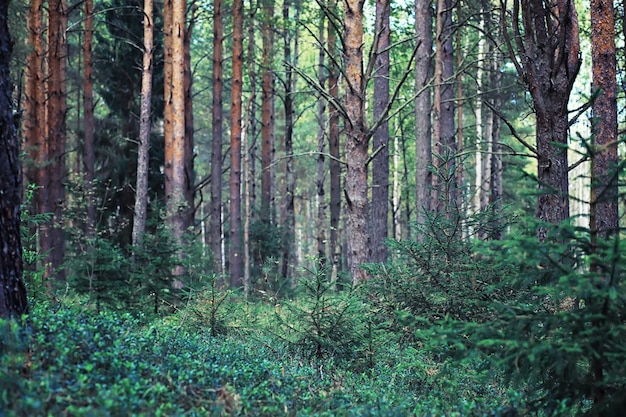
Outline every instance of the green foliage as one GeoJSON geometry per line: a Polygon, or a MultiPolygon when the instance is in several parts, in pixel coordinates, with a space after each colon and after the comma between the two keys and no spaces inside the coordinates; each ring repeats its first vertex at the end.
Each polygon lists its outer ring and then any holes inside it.
{"type": "MultiPolygon", "coordinates": [[[[362,415],[379,416],[410,415],[433,404],[441,393],[432,393],[424,382],[428,379],[419,363],[425,359],[415,350],[387,352],[386,362],[367,372],[354,372],[331,359],[310,362],[287,349],[278,340],[259,337],[252,338],[211,337],[207,332],[181,329],[161,325],[143,326],[140,320],[129,315],[112,312],[95,313],[69,306],[54,310],[41,303],[30,314],[26,335],[14,325],[11,331],[3,331],[0,355],[0,415],[171,415],[317,415],[321,416],[362,415]]],[[[467,404],[463,409],[478,408],[467,404]]],[[[429,415],[444,415],[431,411],[429,415]]]]}
{"type": "Polygon", "coordinates": [[[617,237],[598,242],[598,246],[592,245],[587,230],[564,224],[551,229],[547,241],[540,242],[533,236],[514,238],[485,246],[480,250],[481,256],[508,264],[508,270],[516,271],[515,288],[510,297],[492,301],[486,305],[491,320],[483,322],[448,316],[437,321],[436,325],[417,332],[418,339],[431,350],[442,352],[453,357],[479,354],[491,366],[502,370],[512,384],[523,391],[527,410],[544,415],[615,415],[616,410],[622,410],[626,401],[624,393],[626,386],[626,350],[622,342],[626,336],[626,299],[623,285],[624,246],[617,237]]]}
{"type": "Polygon", "coordinates": [[[306,275],[299,280],[299,288],[295,291],[301,295],[291,302],[286,300],[276,305],[276,318],[284,334],[286,340],[306,356],[320,358],[331,357],[343,359],[356,359],[359,352],[364,349],[364,338],[372,333],[366,328],[367,318],[367,312],[366,307],[356,291],[352,290],[341,292],[336,292],[336,283],[328,279],[328,271],[316,261],[314,269],[305,270],[306,275]]]}

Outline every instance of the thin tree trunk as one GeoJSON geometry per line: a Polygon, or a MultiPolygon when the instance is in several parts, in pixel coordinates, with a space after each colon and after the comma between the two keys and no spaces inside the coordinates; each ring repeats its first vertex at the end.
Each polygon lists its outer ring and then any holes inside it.
{"type": "Polygon", "coordinates": [[[231,286],[237,288],[243,286],[243,270],[241,224],[241,158],[242,112],[243,55],[243,0],[234,0],[233,16],[234,20],[232,77],[231,98],[231,125],[230,174],[229,188],[230,202],[229,206],[230,216],[230,248],[229,255],[230,277],[231,286]]]}
{"type": "MultiPolygon", "coordinates": [[[[44,162],[48,160],[46,123],[44,39],[43,12],[43,0],[31,0],[28,21],[28,38],[31,49],[27,58],[23,129],[24,151],[28,156],[25,164],[25,170],[26,185],[34,185],[36,189],[31,202],[32,212],[41,214],[49,212],[49,205],[47,183],[47,169],[44,162]]],[[[36,236],[39,228],[39,253],[48,253],[49,247],[46,225],[31,227],[31,233],[36,236]]],[[[38,250],[34,246],[31,250],[38,250]]]]}
{"type": "Polygon", "coordinates": [[[85,178],[84,176],[85,197],[87,205],[87,214],[86,237],[91,238],[95,237],[96,223],[96,214],[95,201],[93,193],[93,189],[95,158],[94,133],[95,132],[94,121],[93,68],[93,63],[92,44],[94,29],[93,0],[85,0],[85,12],[83,53],[84,63],[83,97],[84,113],[84,154],[83,159],[85,178]]]}
{"type": "Polygon", "coordinates": [[[451,206],[456,199],[457,186],[456,181],[456,165],[455,161],[457,150],[455,137],[454,102],[454,58],[452,38],[452,0],[438,0],[437,11],[437,28],[435,66],[435,101],[434,105],[435,127],[435,149],[438,155],[437,163],[438,171],[435,180],[438,211],[450,216],[451,212],[451,206]]]}
{"type": "Polygon", "coordinates": [[[20,221],[20,213],[22,188],[22,174],[20,169],[19,150],[19,143],[16,131],[16,124],[12,102],[12,85],[10,73],[10,68],[12,45],[7,23],[8,17],[8,1],[1,1],[0,6],[0,196],[0,244],[2,248],[0,252],[0,318],[7,319],[18,319],[28,312],[28,307],[25,287],[22,279],[23,269],[20,221]]]}
{"type": "Polygon", "coordinates": [[[287,63],[286,70],[284,109],[285,113],[285,147],[286,163],[285,192],[283,204],[284,218],[281,222],[284,228],[283,236],[284,236],[281,273],[283,278],[288,279],[292,278],[295,261],[295,212],[294,201],[296,182],[293,153],[293,134],[295,119],[295,106],[294,99],[296,92],[296,80],[293,76],[293,68],[297,68],[297,59],[298,55],[297,46],[298,42],[297,23],[299,19],[299,1],[296,5],[295,24],[295,54],[292,55],[291,46],[292,39],[291,34],[290,0],[284,0],[283,7],[283,19],[285,23],[284,46],[285,62],[287,63]]]}
{"type": "Polygon", "coordinates": [[[223,0],[213,0],[213,46],[212,99],[212,132],[211,155],[210,224],[210,239],[213,258],[213,265],[215,273],[219,275],[223,273],[222,266],[223,262],[222,243],[223,230],[222,223],[222,155],[223,129],[223,39],[223,0]]]}
{"type": "Polygon", "coordinates": [[[261,101],[261,134],[262,138],[261,153],[261,220],[270,224],[273,217],[273,212],[274,208],[271,203],[274,197],[272,194],[273,186],[272,182],[273,158],[273,150],[275,146],[274,116],[274,76],[273,72],[274,52],[274,37],[273,33],[274,15],[274,0],[262,0],[263,13],[262,34],[262,43],[263,47],[262,56],[262,79],[261,88],[262,92],[261,101]]]}
{"type": "Polygon", "coordinates": [[[432,19],[431,8],[432,0],[415,0],[416,18],[416,31],[417,41],[421,43],[416,55],[415,74],[416,91],[419,92],[415,100],[416,167],[416,194],[417,224],[424,224],[426,220],[425,213],[429,211],[433,205],[431,192],[433,176],[430,168],[432,164],[432,129],[431,116],[432,110],[431,89],[427,87],[431,83],[432,29],[432,19]]]}
{"type": "MultiPolygon", "coordinates": [[[[326,100],[319,99],[317,105],[318,138],[317,147],[317,175],[316,180],[318,213],[317,214],[317,257],[321,265],[325,266],[327,262],[326,248],[327,246],[326,223],[327,225],[325,186],[325,161],[326,159],[324,154],[326,138],[325,130],[326,128],[326,100]]],[[[319,31],[318,36],[320,41],[318,56],[318,81],[319,85],[323,90],[326,86],[326,76],[325,61],[326,57],[325,48],[326,31],[325,22],[325,13],[321,10],[319,20],[319,31]]]]}
{"type": "Polygon", "coordinates": [[[153,0],[144,0],[143,17],[144,35],[142,76],[139,144],[137,166],[137,174],[136,191],[132,237],[132,242],[135,247],[140,247],[146,228],[148,193],[149,152],[150,144],[151,120],[151,109],[153,56],[154,42],[153,33],[154,29],[153,24],[153,0]]]}
{"type": "MultiPolygon", "coordinates": [[[[330,192],[330,228],[329,253],[331,258],[332,268],[332,279],[335,279],[342,265],[339,228],[340,228],[341,206],[341,174],[342,168],[340,162],[340,137],[339,114],[337,110],[333,105],[328,106],[328,132],[329,152],[330,156],[329,160],[330,192]]],[[[338,78],[338,68],[331,65],[328,70],[328,94],[335,103],[339,100],[338,78]]],[[[327,27],[327,32],[328,52],[330,56],[338,56],[337,45],[337,36],[334,25],[330,24],[327,27]]],[[[337,0],[329,0],[328,8],[332,12],[337,10],[337,0]]]]}
{"type": "Polygon", "coordinates": [[[49,2],[48,27],[48,58],[49,74],[47,79],[48,89],[47,123],[48,127],[48,183],[44,185],[48,189],[50,205],[49,209],[53,215],[52,219],[48,224],[48,237],[49,250],[46,260],[46,277],[54,276],[58,280],[65,280],[65,272],[62,266],[65,254],[64,214],[65,198],[65,190],[64,185],[65,173],[67,94],[66,74],[67,62],[67,44],[66,40],[67,18],[67,8],[65,0],[53,0],[49,2]]]}
{"type": "Polygon", "coordinates": [[[184,171],[185,175],[184,179],[185,183],[184,193],[185,199],[185,211],[183,221],[184,232],[194,226],[195,218],[195,198],[194,188],[195,178],[194,161],[195,157],[194,150],[194,129],[193,106],[193,77],[191,65],[191,40],[196,17],[196,7],[195,0],[192,0],[191,7],[192,14],[188,25],[185,22],[184,42],[183,46],[184,52],[184,110],[185,124],[184,147],[184,171]]]}
{"type": "MultiPolygon", "coordinates": [[[[371,251],[370,262],[385,262],[388,254],[385,240],[388,238],[389,198],[389,129],[388,121],[383,121],[373,135],[373,148],[376,153],[373,159],[372,178],[372,201],[371,205],[369,245],[371,251]]],[[[374,87],[374,121],[384,116],[386,118],[385,112],[389,101],[389,76],[390,70],[389,57],[390,35],[390,0],[376,0],[376,21],[375,26],[378,37],[378,45],[376,45],[376,53],[374,87]]]]}

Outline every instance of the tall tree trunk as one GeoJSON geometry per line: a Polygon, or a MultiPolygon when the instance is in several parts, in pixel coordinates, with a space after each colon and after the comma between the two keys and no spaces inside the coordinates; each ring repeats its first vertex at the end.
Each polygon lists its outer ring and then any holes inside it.
{"type": "MultiPolygon", "coordinates": [[[[186,230],[186,213],[188,209],[185,194],[188,184],[188,179],[186,175],[185,140],[185,61],[184,42],[186,23],[186,0],[172,0],[171,43],[172,59],[171,70],[170,103],[172,115],[171,124],[171,136],[165,136],[165,193],[168,225],[174,242],[180,245],[183,241],[183,235],[186,230]]],[[[177,267],[177,275],[182,274],[182,270],[177,267]]],[[[182,286],[182,282],[176,281],[175,286],[182,286]]]]}
{"type": "MultiPolygon", "coordinates": [[[[613,236],[617,237],[619,232],[618,193],[618,145],[616,58],[614,6],[612,0],[591,0],[591,32],[593,88],[598,94],[593,103],[593,142],[591,164],[590,230],[591,238],[591,249],[593,253],[601,252],[599,239],[606,239],[613,236]]],[[[592,364],[593,379],[595,383],[592,395],[595,405],[603,404],[606,396],[605,363],[607,359],[600,343],[594,343],[594,358],[592,364]]],[[[595,280],[601,280],[605,270],[596,257],[592,257],[591,270],[599,275],[595,280]]],[[[604,305],[602,313],[606,315],[606,300],[602,297],[598,297],[589,304],[604,305]]],[[[594,282],[598,288],[604,289],[606,283],[594,282]]],[[[600,325],[602,319],[597,319],[593,324],[600,325]]],[[[610,412],[598,413],[608,416],[610,412]]]]}
{"type": "Polygon", "coordinates": [[[185,186],[184,190],[185,202],[185,211],[183,221],[184,231],[194,226],[195,214],[195,198],[194,186],[195,180],[194,161],[195,157],[194,150],[194,128],[193,105],[193,77],[191,65],[191,40],[196,17],[197,8],[194,0],[192,0],[191,9],[191,17],[188,24],[185,23],[184,42],[183,46],[184,52],[184,107],[185,123],[184,146],[184,160],[185,186]]]}
{"type": "Polygon", "coordinates": [[[457,150],[455,135],[454,102],[454,58],[452,36],[452,0],[438,0],[437,9],[436,53],[435,58],[435,91],[434,110],[435,124],[434,128],[435,144],[435,149],[438,155],[436,163],[438,170],[435,180],[438,211],[451,215],[451,206],[456,199],[457,186],[456,181],[456,165],[455,161],[457,150]]]}
{"type": "Polygon", "coordinates": [[[415,177],[416,181],[416,194],[417,224],[423,224],[426,220],[425,213],[431,210],[432,204],[432,173],[430,169],[432,162],[432,129],[431,116],[432,110],[431,89],[427,86],[431,83],[432,43],[432,19],[431,8],[432,0],[415,0],[416,18],[416,33],[417,41],[421,43],[416,55],[415,74],[415,88],[418,94],[415,100],[416,165],[415,177]]]}
{"type": "MultiPolygon", "coordinates": [[[[332,104],[328,108],[328,134],[329,152],[330,156],[329,161],[330,203],[330,234],[329,247],[328,251],[331,257],[332,269],[332,279],[336,278],[342,263],[341,257],[340,236],[339,232],[341,211],[341,174],[342,168],[340,162],[340,137],[339,114],[338,110],[332,104]]],[[[333,102],[338,102],[339,98],[338,82],[339,78],[338,73],[339,69],[331,64],[328,69],[328,94],[333,102]]],[[[337,45],[337,36],[334,25],[330,24],[327,27],[327,39],[329,56],[338,56],[337,45]]],[[[337,0],[328,0],[328,9],[332,12],[337,11],[337,0]]]]}
{"type": "MultiPolygon", "coordinates": [[[[274,56],[274,0],[262,0],[263,13],[262,34],[262,43],[263,47],[262,54],[262,77],[261,88],[262,92],[261,101],[261,134],[262,138],[261,151],[261,209],[260,213],[262,221],[268,224],[272,222],[274,208],[272,204],[274,197],[272,192],[274,188],[272,170],[273,172],[273,156],[275,145],[274,116],[274,100],[275,96],[274,87],[274,73],[273,68],[274,56]]],[[[263,253],[263,258],[267,255],[263,253]]]]}
{"type": "Polygon", "coordinates": [[[66,82],[67,54],[66,32],[67,28],[67,8],[65,0],[53,0],[49,2],[48,27],[48,58],[49,74],[47,79],[48,91],[47,123],[48,127],[48,181],[46,185],[49,192],[50,210],[53,215],[52,219],[48,226],[48,237],[49,251],[46,258],[46,276],[53,276],[60,280],[65,280],[65,272],[62,266],[64,261],[65,251],[64,218],[65,194],[64,182],[65,177],[66,124],[67,102],[67,86],[66,82]]]}
{"type": "Polygon", "coordinates": [[[298,38],[297,30],[299,15],[299,8],[297,4],[295,17],[296,25],[292,25],[290,16],[291,0],[283,0],[283,20],[285,25],[284,42],[284,51],[286,66],[284,109],[285,113],[285,154],[286,158],[285,173],[285,189],[284,200],[282,205],[284,214],[281,219],[284,237],[281,269],[282,277],[288,279],[292,277],[295,260],[295,212],[294,201],[296,182],[293,152],[293,139],[295,108],[294,98],[296,93],[296,80],[293,75],[293,68],[297,68],[297,51],[292,55],[291,46],[292,38],[291,31],[294,26],[296,31],[294,38],[297,46],[298,38]]]}
{"type": "Polygon", "coordinates": [[[210,221],[210,239],[213,258],[214,262],[213,267],[215,272],[219,275],[223,272],[222,243],[223,230],[222,225],[222,154],[223,132],[223,42],[224,37],[222,0],[214,0],[213,5],[213,56],[212,85],[212,131],[211,156],[210,221]]]}
{"type": "Polygon", "coordinates": [[[378,120],[381,116],[385,118],[373,135],[373,146],[375,154],[373,159],[372,176],[372,201],[371,205],[369,246],[371,251],[370,262],[385,262],[388,254],[385,240],[388,238],[389,207],[389,127],[386,114],[386,110],[389,100],[389,82],[390,68],[389,57],[390,35],[390,0],[376,0],[376,20],[375,27],[378,40],[376,51],[374,87],[374,120],[378,120]]]}
{"type": "MultiPolygon", "coordinates": [[[[45,75],[43,9],[43,0],[30,0],[28,23],[28,39],[31,49],[27,58],[23,129],[24,151],[29,157],[25,162],[25,177],[27,185],[34,185],[36,190],[30,203],[33,213],[49,213],[49,205],[47,183],[47,169],[45,164],[48,159],[47,154],[47,144],[45,90],[45,75]]],[[[39,244],[39,253],[47,253],[50,248],[45,224],[44,227],[39,226],[39,242],[33,245],[39,244]]],[[[31,235],[37,235],[37,227],[31,227],[31,235]]],[[[31,250],[37,250],[34,246],[31,250]]]]}
{"type": "Polygon", "coordinates": [[[354,283],[366,278],[366,271],[360,266],[368,261],[368,177],[367,172],[369,136],[365,126],[365,91],[363,75],[363,0],[344,0],[344,57],[346,92],[345,104],[346,110],[346,141],[345,145],[347,170],[345,180],[345,190],[347,210],[348,256],[348,263],[352,279],[354,283]]]}
{"type": "MultiPolygon", "coordinates": [[[[515,0],[512,11],[513,41],[507,34],[507,11],[503,9],[501,17],[504,36],[513,62],[518,72],[527,85],[533,100],[536,117],[536,134],[538,165],[538,177],[540,194],[537,200],[537,217],[546,223],[557,224],[569,217],[568,178],[567,148],[569,124],[567,107],[572,87],[580,67],[580,52],[578,20],[573,0],[561,0],[548,4],[540,0],[515,0]]],[[[539,228],[538,233],[539,240],[544,240],[546,236],[546,228],[539,228]]]]}
{"type": "Polygon", "coordinates": [[[151,109],[153,57],[154,42],[153,33],[154,29],[153,24],[153,0],[144,0],[144,6],[143,10],[144,14],[143,23],[144,34],[142,75],[139,144],[137,166],[137,177],[132,238],[133,245],[137,247],[141,246],[142,242],[142,237],[145,232],[146,227],[148,196],[148,188],[149,156],[151,124],[151,109]]]}
{"type": "Polygon", "coordinates": [[[229,207],[230,215],[230,249],[229,253],[230,281],[232,287],[239,287],[243,285],[241,218],[241,162],[242,106],[243,60],[243,0],[234,0],[233,23],[234,28],[233,37],[233,53],[231,99],[231,125],[230,174],[229,188],[230,202],[229,207]]]}
{"type": "Polygon", "coordinates": [[[16,123],[12,103],[12,84],[9,70],[11,60],[12,44],[7,23],[8,17],[8,0],[1,0],[0,5],[0,196],[0,244],[3,249],[0,253],[0,318],[6,319],[19,318],[28,311],[26,291],[22,278],[23,271],[20,218],[22,175],[20,168],[19,149],[19,143],[16,131],[16,123]]]}
{"type": "Polygon", "coordinates": [[[609,0],[593,0],[591,6],[591,37],[593,70],[593,89],[599,94],[593,103],[593,124],[594,154],[592,160],[592,207],[596,210],[590,214],[590,227],[593,232],[604,238],[617,234],[619,225],[618,204],[618,186],[616,169],[618,164],[617,143],[617,97],[615,25],[613,2],[609,0]]]}
{"type": "Polygon", "coordinates": [[[91,238],[95,236],[96,224],[96,214],[95,201],[93,193],[93,187],[95,163],[95,156],[94,135],[95,131],[94,118],[93,72],[93,62],[92,45],[94,29],[93,0],[85,0],[84,11],[85,16],[84,27],[84,41],[83,45],[84,71],[83,90],[84,120],[84,153],[83,160],[85,177],[84,177],[85,196],[87,207],[87,218],[86,233],[87,237],[91,238]]]}
{"type": "MultiPolygon", "coordinates": [[[[317,147],[317,174],[316,178],[317,200],[318,211],[317,216],[317,257],[321,265],[325,266],[327,263],[326,249],[327,245],[327,219],[326,210],[327,206],[325,192],[325,164],[326,158],[324,154],[326,138],[326,101],[321,99],[317,103],[318,138],[317,147]]],[[[319,30],[318,34],[320,45],[319,45],[317,74],[319,86],[323,89],[326,87],[326,54],[325,49],[326,29],[325,25],[326,19],[325,11],[321,10],[319,17],[319,30]]]]}

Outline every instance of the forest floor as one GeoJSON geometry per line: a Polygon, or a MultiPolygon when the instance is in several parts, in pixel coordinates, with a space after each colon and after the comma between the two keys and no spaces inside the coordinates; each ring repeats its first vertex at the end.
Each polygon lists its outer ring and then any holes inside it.
{"type": "Polygon", "coordinates": [[[134,317],[127,313],[105,312],[95,313],[77,301],[61,306],[41,303],[32,307],[26,328],[5,323],[0,363],[0,416],[127,416],[206,416],[211,415],[292,416],[443,416],[502,415],[515,396],[500,389],[492,372],[470,361],[447,365],[420,351],[419,345],[388,343],[368,355],[361,353],[339,359],[331,354],[309,355],[272,331],[270,325],[260,325],[260,317],[271,310],[266,304],[252,308],[248,304],[220,335],[213,335],[203,316],[189,310],[164,318],[134,317]]]}

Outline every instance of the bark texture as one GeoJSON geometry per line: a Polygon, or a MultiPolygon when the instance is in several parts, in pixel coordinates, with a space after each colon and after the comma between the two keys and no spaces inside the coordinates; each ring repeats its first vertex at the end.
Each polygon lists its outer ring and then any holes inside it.
{"type": "Polygon", "coordinates": [[[65,280],[65,272],[62,266],[65,254],[64,212],[65,204],[65,191],[64,184],[66,172],[65,158],[66,146],[67,87],[66,80],[67,58],[67,6],[65,0],[53,0],[49,2],[48,21],[48,50],[47,107],[48,144],[47,148],[48,170],[46,185],[48,192],[49,209],[53,216],[42,236],[46,241],[46,249],[42,246],[42,250],[49,249],[46,259],[46,276],[61,280],[65,280]]]}
{"type": "Polygon", "coordinates": [[[84,154],[83,159],[84,169],[85,193],[87,217],[86,233],[87,237],[91,238],[95,236],[96,224],[96,213],[95,202],[93,192],[93,187],[95,163],[95,152],[94,135],[95,131],[94,116],[93,71],[93,51],[92,51],[94,27],[93,4],[93,0],[86,0],[84,7],[85,20],[84,25],[83,64],[84,68],[83,75],[84,135],[84,154]]]}
{"type": "MultiPolygon", "coordinates": [[[[527,85],[533,100],[536,117],[536,134],[538,165],[538,177],[540,194],[538,198],[536,215],[541,220],[555,225],[569,217],[568,178],[568,166],[567,149],[569,124],[567,107],[572,87],[580,67],[580,52],[578,20],[573,0],[559,0],[549,4],[539,0],[514,0],[512,13],[513,41],[507,35],[505,39],[511,52],[511,57],[518,72],[527,85]]],[[[502,18],[502,26],[506,36],[508,27],[507,16],[503,11],[502,18]]],[[[539,228],[538,235],[541,240],[546,238],[546,229],[539,228]]]]}
{"type": "Polygon", "coordinates": [[[618,188],[616,167],[618,163],[617,142],[617,97],[615,25],[613,2],[609,0],[591,0],[592,60],[593,88],[599,94],[593,103],[593,138],[595,143],[592,164],[592,210],[590,214],[590,227],[592,231],[605,238],[618,232],[619,223],[618,206],[618,188]]]}
{"type": "Polygon", "coordinates": [[[178,243],[182,243],[182,238],[187,226],[186,221],[188,206],[185,193],[189,183],[185,168],[186,164],[185,95],[185,58],[184,47],[186,4],[186,0],[172,0],[171,52],[172,50],[171,81],[169,103],[171,107],[171,127],[170,136],[165,136],[165,167],[166,171],[165,184],[165,191],[168,223],[174,240],[178,243]]]}
{"type": "Polygon", "coordinates": [[[416,55],[415,74],[416,90],[418,94],[415,100],[416,168],[416,194],[417,224],[423,224],[426,219],[425,213],[431,209],[431,203],[432,173],[430,169],[432,162],[432,127],[431,118],[432,102],[430,85],[432,74],[432,17],[431,8],[432,0],[415,0],[416,20],[416,33],[417,41],[421,43],[416,55]]]}
{"type": "MultiPolygon", "coordinates": [[[[328,251],[331,259],[332,267],[332,277],[336,277],[337,273],[341,266],[341,253],[339,241],[340,234],[341,194],[341,175],[342,167],[340,163],[340,141],[339,112],[332,104],[328,108],[328,139],[330,159],[329,162],[329,174],[330,196],[329,200],[330,212],[330,232],[329,247],[328,251]]],[[[339,81],[338,70],[335,66],[331,65],[328,68],[328,93],[334,103],[338,102],[339,98],[338,79],[339,81]]],[[[334,25],[329,24],[327,28],[327,34],[328,52],[330,56],[337,56],[337,36],[334,25]]],[[[337,0],[329,0],[328,4],[328,8],[331,12],[335,12],[337,8],[337,0]]]]}
{"type": "Polygon", "coordinates": [[[3,249],[0,253],[0,317],[5,319],[18,318],[28,310],[25,287],[22,278],[23,269],[22,256],[22,248],[20,234],[20,214],[22,177],[19,158],[19,142],[17,136],[12,102],[12,84],[9,70],[12,48],[9,30],[7,24],[9,0],[1,0],[0,5],[0,196],[0,244],[3,249]]]}
{"type": "Polygon", "coordinates": [[[148,193],[149,152],[150,146],[151,116],[152,78],[152,72],[153,50],[154,46],[153,39],[153,0],[144,0],[144,6],[143,10],[144,14],[143,21],[144,36],[141,91],[139,140],[135,204],[132,237],[133,245],[138,246],[142,245],[142,237],[145,232],[147,215],[148,193]]]}
{"type": "Polygon", "coordinates": [[[384,117],[385,119],[373,134],[373,147],[375,154],[373,159],[372,174],[372,197],[370,221],[370,262],[384,262],[387,258],[387,251],[386,240],[388,236],[389,200],[389,124],[387,120],[386,110],[389,100],[389,84],[390,66],[389,57],[390,35],[390,0],[376,0],[376,30],[377,38],[374,80],[374,120],[384,117]]]}
{"type": "Polygon", "coordinates": [[[232,287],[243,287],[243,261],[242,250],[243,246],[241,233],[242,229],[241,208],[241,165],[242,159],[241,155],[242,123],[242,95],[243,73],[243,0],[235,0],[233,12],[234,21],[233,44],[231,100],[231,130],[230,141],[231,145],[230,154],[230,173],[229,188],[230,202],[229,206],[230,218],[230,248],[229,252],[230,282],[232,287]]]}
{"type": "Polygon", "coordinates": [[[346,162],[345,193],[347,213],[348,251],[348,265],[353,282],[357,282],[367,277],[364,269],[360,266],[368,261],[368,178],[367,171],[369,140],[365,125],[365,92],[363,74],[363,10],[364,0],[344,0],[344,59],[346,90],[345,102],[346,114],[346,131],[345,156],[346,162]]]}
{"type": "Polygon", "coordinates": [[[212,103],[212,130],[211,153],[210,220],[210,241],[213,258],[213,266],[216,273],[221,275],[223,262],[222,255],[222,155],[223,131],[223,41],[223,0],[213,0],[213,42],[212,103]]]}

